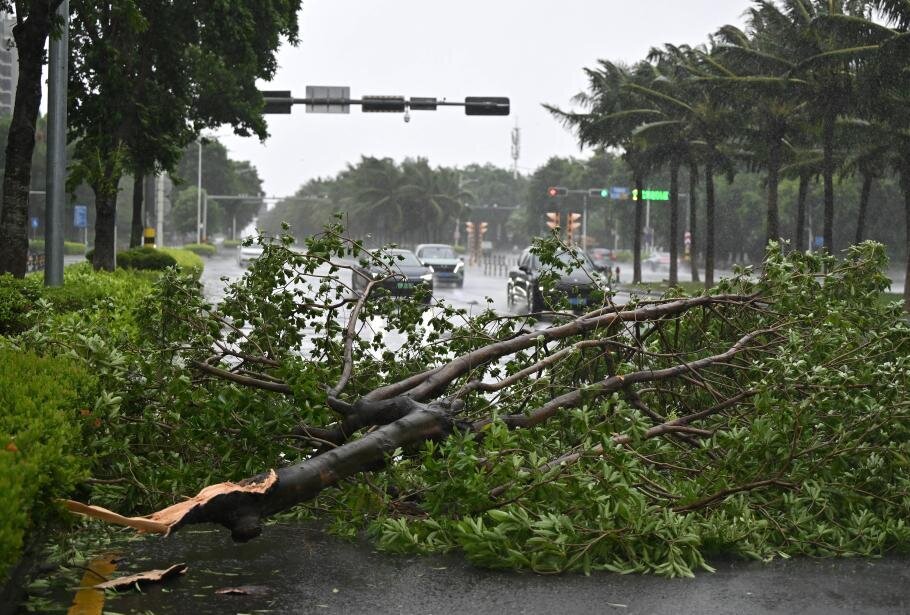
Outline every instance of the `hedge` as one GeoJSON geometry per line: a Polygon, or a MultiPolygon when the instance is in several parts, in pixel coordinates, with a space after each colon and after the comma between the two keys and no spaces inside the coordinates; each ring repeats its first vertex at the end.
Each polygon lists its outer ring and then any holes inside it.
{"type": "Polygon", "coordinates": [[[242,241],[240,240],[225,239],[220,246],[225,249],[235,249],[239,246],[242,245],[242,241]]]}
{"type": "MultiPolygon", "coordinates": [[[[81,255],[85,253],[86,247],[84,243],[78,242],[64,241],[64,255],[81,255]]],[[[34,239],[29,241],[29,250],[35,252],[44,252],[45,248],[45,240],[41,239],[34,239]]]]}
{"type": "Polygon", "coordinates": [[[27,532],[40,533],[59,513],[53,500],[70,494],[76,484],[87,476],[87,458],[80,453],[83,445],[82,430],[97,428],[92,409],[97,392],[95,382],[84,370],[65,358],[45,358],[9,348],[0,348],[0,447],[0,534],[0,582],[19,558],[27,532]]]}
{"type": "Polygon", "coordinates": [[[207,257],[213,256],[217,253],[217,249],[214,245],[208,244],[192,243],[183,245],[183,249],[188,250],[200,256],[207,257]]]}
{"type": "Polygon", "coordinates": [[[204,263],[202,258],[192,251],[180,248],[159,248],[160,251],[169,255],[175,259],[178,267],[184,274],[191,275],[198,279],[201,275],[204,268],[204,263]]]}
{"type": "Polygon", "coordinates": [[[161,271],[169,267],[173,267],[177,265],[177,260],[171,255],[167,253],[150,246],[133,248],[126,251],[118,252],[117,257],[117,266],[121,268],[142,270],[161,271]]]}

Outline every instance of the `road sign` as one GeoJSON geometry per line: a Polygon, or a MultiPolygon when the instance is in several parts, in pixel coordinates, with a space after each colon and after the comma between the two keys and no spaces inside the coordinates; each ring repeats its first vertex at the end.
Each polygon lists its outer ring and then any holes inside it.
{"type": "Polygon", "coordinates": [[[684,243],[687,247],[691,245],[691,232],[689,231],[685,231],[684,236],[684,243]]]}
{"type": "Polygon", "coordinates": [[[31,228],[36,230],[39,226],[39,218],[37,217],[32,217],[31,220],[31,228]]]}
{"type": "Polygon", "coordinates": [[[628,200],[630,195],[629,188],[625,187],[614,186],[610,188],[610,198],[614,200],[628,200]]]}
{"type": "Polygon", "coordinates": [[[87,228],[87,206],[83,205],[74,205],[74,220],[73,225],[75,228],[82,229],[87,228]]]}
{"type": "Polygon", "coordinates": [[[265,101],[265,105],[263,109],[263,114],[290,114],[293,104],[291,95],[291,91],[262,91],[261,93],[265,101]]]}
{"type": "Polygon", "coordinates": [[[824,246],[824,237],[822,236],[815,236],[814,241],[814,247],[816,248],[820,248],[824,246]]]}
{"type": "Polygon", "coordinates": [[[632,190],[633,200],[658,201],[669,201],[669,191],[655,190],[643,190],[639,196],[638,190],[632,190]]]}
{"type": "MultiPolygon", "coordinates": [[[[306,99],[315,99],[350,100],[350,87],[344,86],[306,86],[306,99]]],[[[306,104],[306,113],[340,113],[345,114],[350,113],[350,106],[347,104],[341,104],[334,103],[330,104],[306,104]]]]}

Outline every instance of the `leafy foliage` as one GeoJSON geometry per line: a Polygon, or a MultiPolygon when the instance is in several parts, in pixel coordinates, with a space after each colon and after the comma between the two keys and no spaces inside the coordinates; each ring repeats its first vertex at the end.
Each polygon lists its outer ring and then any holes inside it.
{"type": "Polygon", "coordinates": [[[117,259],[118,266],[126,269],[149,270],[161,270],[171,267],[176,266],[177,262],[175,258],[168,253],[160,251],[155,248],[150,246],[146,246],[118,252],[117,259]]]}
{"type": "Polygon", "coordinates": [[[53,499],[69,495],[86,476],[89,462],[82,453],[83,435],[96,428],[97,417],[92,403],[97,393],[95,381],[70,358],[46,358],[0,346],[0,405],[4,410],[0,415],[0,490],[3,494],[0,507],[0,581],[17,559],[27,532],[42,532],[51,520],[58,518],[58,511],[53,499]]]}

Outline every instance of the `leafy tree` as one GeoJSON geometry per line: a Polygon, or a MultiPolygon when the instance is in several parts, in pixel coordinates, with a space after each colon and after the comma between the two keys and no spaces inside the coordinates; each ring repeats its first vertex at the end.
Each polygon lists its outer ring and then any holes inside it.
{"type": "Polygon", "coordinates": [[[269,79],[276,69],[275,52],[282,38],[296,42],[299,0],[269,0],[253,3],[242,2],[190,4],[163,2],[159,0],[119,0],[110,4],[88,5],[74,14],[72,47],[76,62],[70,79],[71,136],[78,140],[73,181],[86,180],[96,192],[96,231],[95,268],[113,268],[114,205],[120,177],[129,169],[142,176],[153,163],[168,171],[175,166],[183,149],[204,128],[230,123],[239,134],[267,135],[261,114],[262,98],[255,85],[257,79],[269,79]]]}

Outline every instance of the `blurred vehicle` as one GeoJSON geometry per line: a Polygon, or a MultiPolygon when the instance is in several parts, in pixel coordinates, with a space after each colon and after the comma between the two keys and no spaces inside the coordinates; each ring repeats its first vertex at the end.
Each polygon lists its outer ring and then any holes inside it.
{"type": "Polygon", "coordinates": [[[460,288],[464,285],[464,263],[463,258],[457,255],[453,247],[447,244],[420,244],[415,249],[415,254],[422,263],[432,269],[436,282],[453,284],[460,288]]]}
{"type": "Polygon", "coordinates": [[[386,292],[393,297],[412,297],[418,289],[424,289],[428,291],[423,299],[425,303],[429,303],[432,298],[433,284],[433,270],[422,263],[412,251],[401,249],[395,249],[382,252],[395,258],[391,269],[373,259],[369,262],[363,261],[355,265],[352,276],[352,289],[357,293],[363,293],[371,280],[382,280],[374,287],[374,292],[378,289],[386,292]]]}
{"type": "Polygon", "coordinates": [[[240,267],[247,267],[251,262],[259,257],[263,254],[264,250],[263,246],[258,244],[246,245],[241,244],[237,248],[237,262],[240,267]]]}
{"type": "Polygon", "coordinates": [[[615,260],[613,253],[613,251],[606,248],[593,248],[588,251],[589,258],[596,269],[600,271],[607,271],[611,269],[612,262],[615,260]]]}
{"type": "Polygon", "coordinates": [[[554,310],[559,309],[561,300],[566,300],[570,309],[574,311],[581,311],[595,303],[597,293],[610,291],[609,285],[599,283],[595,266],[581,250],[563,251],[556,255],[564,267],[552,270],[542,265],[538,256],[531,252],[531,248],[526,248],[520,256],[516,267],[509,272],[509,279],[507,283],[507,302],[510,308],[525,303],[529,313],[536,313],[545,309],[554,310]],[[557,276],[551,288],[546,289],[542,287],[541,275],[551,273],[557,276]]]}
{"type": "Polygon", "coordinates": [[[663,266],[669,267],[670,261],[670,256],[669,252],[654,252],[643,261],[645,264],[649,265],[652,271],[656,271],[663,266]]]}

